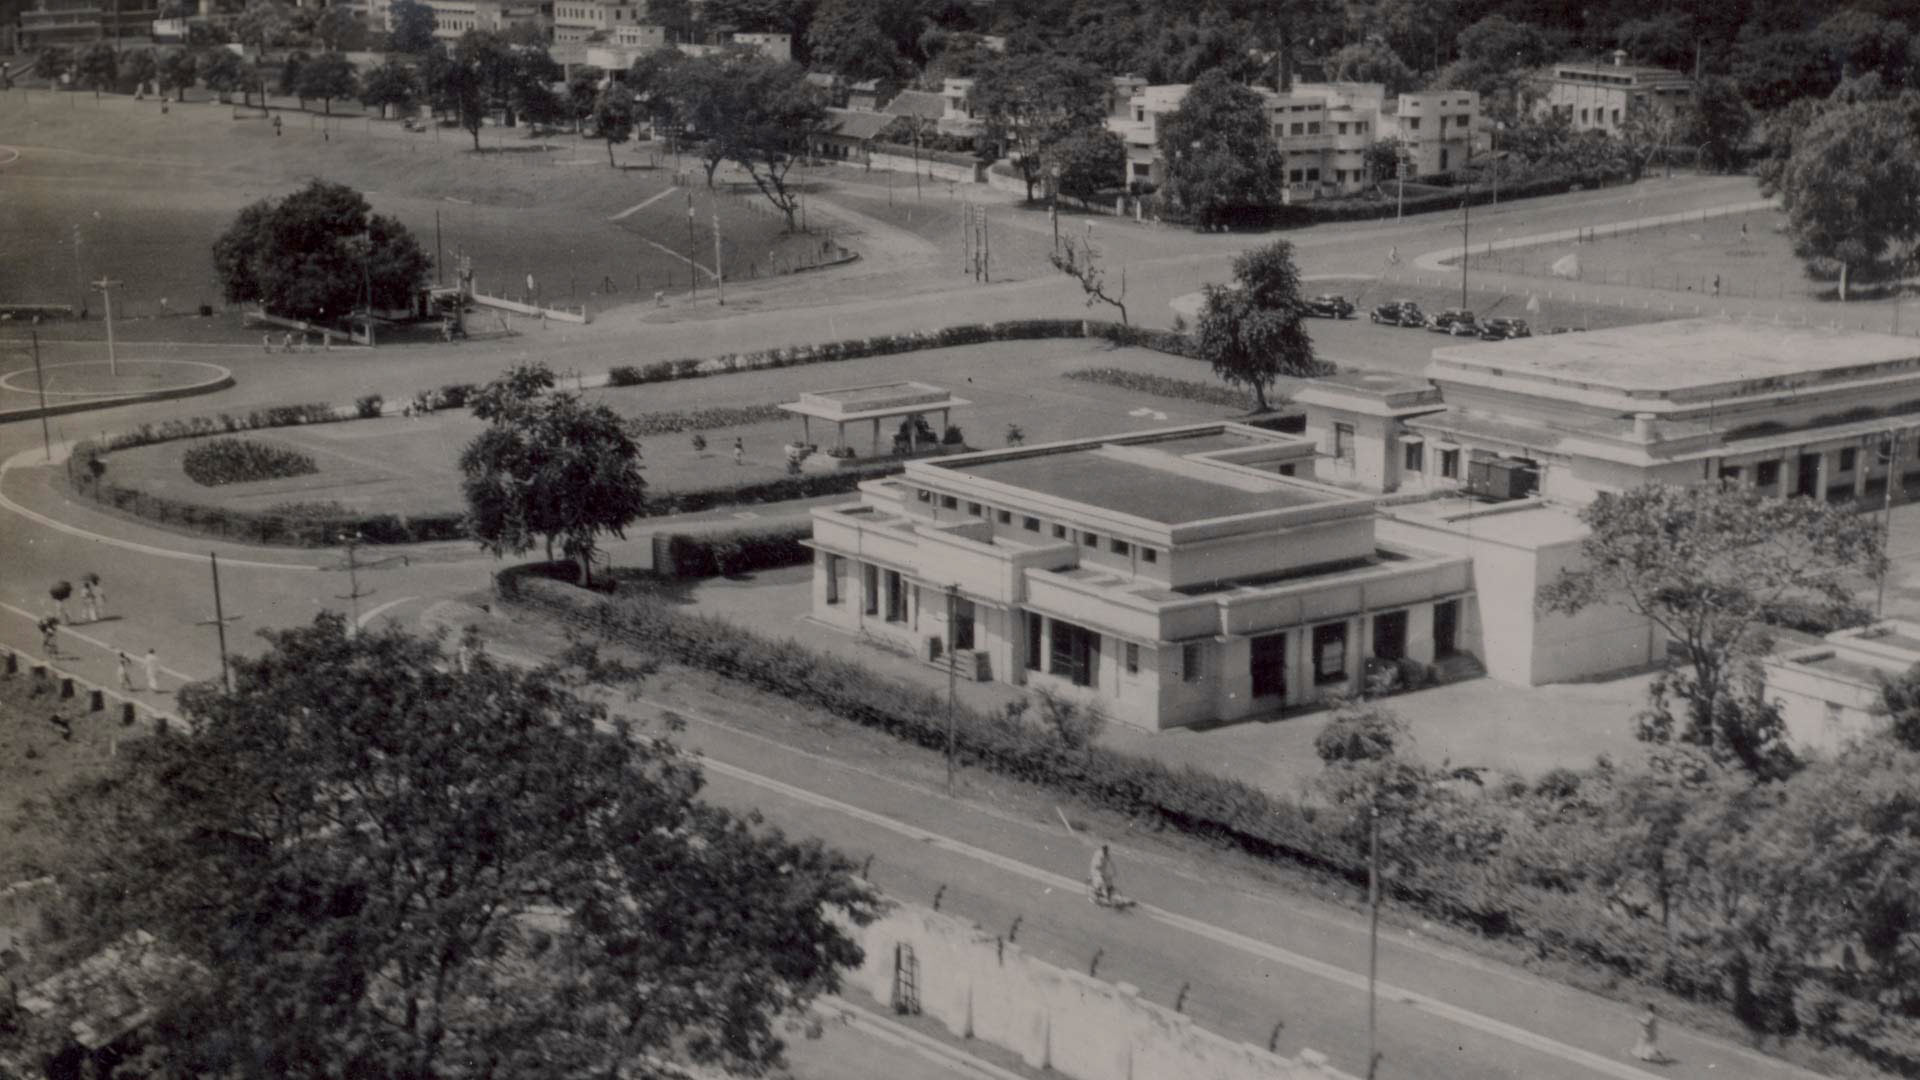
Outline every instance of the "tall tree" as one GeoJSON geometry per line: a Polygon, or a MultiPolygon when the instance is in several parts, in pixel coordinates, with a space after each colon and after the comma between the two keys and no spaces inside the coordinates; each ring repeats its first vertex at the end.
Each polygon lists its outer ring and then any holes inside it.
{"type": "Polygon", "coordinates": [[[1102,128],[1108,84],[1094,68],[1071,60],[1046,57],[1007,57],[981,68],[971,92],[971,104],[983,123],[987,138],[1002,147],[1022,173],[1028,201],[1034,198],[1034,186],[1041,176],[1051,147],[1075,133],[1102,128]]]}
{"type": "Polygon", "coordinates": [[[431,7],[420,0],[394,0],[389,9],[390,30],[388,37],[388,48],[393,51],[420,55],[429,52],[434,46],[434,15],[431,7]]]}
{"type": "Polygon", "coordinates": [[[331,101],[336,98],[350,98],[358,91],[358,79],[352,63],[340,52],[328,52],[306,63],[300,70],[298,82],[298,94],[303,100],[318,99],[323,100],[323,115],[330,115],[331,101]]]}
{"type": "Polygon", "coordinates": [[[582,584],[591,584],[591,566],[600,532],[622,537],[625,526],[642,514],[644,483],[640,475],[640,449],[617,414],[604,404],[586,405],[575,395],[553,391],[554,376],[543,364],[520,365],[493,381],[474,397],[473,414],[490,425],[461,454],[469,533],[497,558],[530,551],[539,537],[551,552],[557,540],[565,557],[577,561],[582,584]]]}
{"type": "Polygon", "coordinates": [[[133,93],[144,94],[148,85],[156,83],[159,72],[159,62],[151,49],[141,49],[125,54],[122,69],[119,74],[119,78],[133,85],[133,93]]]}
{"type": "Polygon", "coordinates": [[[119,76],[120,58],[110,44],[97,43],[81,54],[77,65],[80,84],[92,89],[98,100],[103,90],[114,90],[119,76]]]}
{"type": "Polygon", "coordinates": [[[752,1075],[781,1064],[780,1018],[835,987],[862,955],[835,917],[867,922],[875,905],[847,858],[701,801],[702,771],[662,733],[638,732],[583,695],[586,677],[607,668],[584,653],[531,672],[493,661],[480,649],[459,665],[437,643],[392,628],[351,633],[343,617],[327,612],[305,627],[267,632],[264,656],[233,659],[234,693],[197,683],[179,694],[189,736],[140,740],[123,750],[124,769],[85,792],[89,813],[71,816],[77,868],[66,877],[66,913],[96,946],[141,929],[190,962],[142,1028],[138,1074],[164,1080],[220,1075],[320,1077],[599,1077],[652,1074],[663,1057],[752,1075]]]}
{"type": "Polygon", "coordinates": [[[52,87],[59,88],[63,77],[69,74],[74,63],[74,56],[71,50],[65,47],[49,45],[41,47],[35,54],[35,68],[39,75],[47,79],[52,87]]]}
{"type": "Polygon", "coordinates": [[[1738,168],[1743,160],[1747,138],[1752,128],[1752,116],[1733,81],[1725,77],[1711,76],[1699,80],[1685,116],[1685,140],[1698,147],[1702,166],[1718,172],[1732,172],[1738,168]]]}
{"type": "Polygon", "coordinates": [[[1059,193],[1077,199],[1086,207],[1099,193],[1124,186],[1127,170],[1126,144],[1119,136],[1103,128],[1086,128],[1068,135],[1052,144],[1047,153],[1047,168],[1055,175],[1059,193]]]}
{"type": "Polygon", "coordinates": [[[361,83],[360,98],[363,105],[379,109],[382,118],[387,118],[390,109],[394,117],[412,112],[418,103],[421,91],[418,73],[410,62],[397,55],[389,55],[379,66],[369,70],[361,83]]]}
{"type": "Polygon", "coordinates": [[[1641,19],[1629,20],[1620,24],[1615,33],[1615,44],[1636,61],[1676,70],[1691,70],[1700,43],[1693,17],[1685,11],[1666,11],[1641,19]]]}
{"type": "Polygon", "coordinates": [[[808,27],[806,46],[810,65],[816,69],[837,73],[850,81],[873,79],[898,79],[910,74],[912,65],[883,27],[884,8],[895,0],[823,0],[808,27]]]}
{"type": "Polygon", "coordinates": [[[290,42],[293,36],[293,9],[279,0],[248,0],[247,5],[233,21],[233,32],[237,41],[258,50],[281,46],[290,42]]]}
{"type": "Polygon", "coordinates": [[[695,151],[703,163],[708,187],[712,188],[718,166],[729,157],[729,135],[747,108],[739,66],[748,62],[739,56],[702,55],[665,63],[646,58],[636,61],[634,72],[639,74],[641,62],[653,63],[657,88],[650,97],[667,105],[664,111],[656,104],[656,117],[665,112],[678,144],[691,137],[698,140],[695,151]]]}
{"type": "Polygon", "coordinates": [[[212,50],[207,56],[201,72],[201,76],[207,88],[216,94],[220,102],[225,103],[229,100],[231,92],[249,85],[250,74],[241,58],[224,48],[212,50]]]}
{"type": "Polygon", "coordinates": [[[610,81],[601,91],[592,112],[592,119],[597,135],[606,145],[610,167],[617,167],[614,155],[614,146],[629,140],[633,134],[637,109],[632,93],[620,82],[610,81]]]}
{"type": "Polygon", "coordinates": [[[1268,209],[1282,203],[1285,179],[1285,162],[1272,137],[1262,98],[1216,70],[1201,76],[1188,90],[1178,109],[1162,117],[1158,130],[1159,149],[1167,165],[1167,191],[1174,202],[1203,227],[1224,223],[1248,212],[1268,209]]]}
{"type": "Polygon", "coordinates": [[[182,49],[168,54],[160,68],[162,94],[172,92],[176,100],[184,100],[184,93],[194,85],[200,65],[200,54],[192,50],[182,49]]]}
{"type": "Polygon", "coordinates": [[[366,26],[354,9],[346,4],[336,3],[325,8],[316,15],[311,33],[313,38],[328,52],[357,50],[366,44],[367,35],[366,26]]]}
{"type": "Polygon", "coordinates": [[[1920,141],[1909,118],[1896,105],[1862,104],[1831,108],[1818,117],[1806,131],[1796,136],[1780,187],[1797,253],[1808,259],[1828,259],[1839,265],[1839,296],[1846,300],[1851,272],[1878,265],[1891,247],[1902,264],[1911,260],[1913,244],[1920,238],[1920,141]]]}
{"type": "Polygon", "coordinates": [[[1884,555],[1877,523],[1846,506],[1827,504],[1823,497],[1775,498],[1748,487],[1647,485],[1620,493],[1604,493],[1579,514],[1590,533],[1581,542],[1581,559],[1537,594],[1541,610],[1572,615],[1595,605],[1614,605],[1648,619],[1681,648],[1686,667],[1666,672],[1653,686],[1651,708],[1641,718],[1642,737],[1655,742],[1672,740],[1697,745],[1760,774],[1776,773],[1791,764],[1778,715],[1751,684],[1752,661],[1764,647],[1763,619],[1768,611],[1798,599],[1839,605],[1850,601],[1855,584],[1881,571],[1884,555]],[[1685,715],[1674,717],[1668,696],[1679,698],[1685,715]]]}
{"type": "Polygon", "coordinates": [[[567,78],[565,96],[565,104],[568,117],[572,120],[577,135],[581,132],[582,126],[592,115],[599,99],[603,84],[609,81],[605,71],[589,65],[581,65],[570,72],[567,78]]]}
{"type": "Polygon", "coordinates": [[[1269,409],[1267,391],[1280,376],[1304,378],[1326,373],[1328,366],[1315,357],[1311,339],[1306,329],[1307,306],[1300,292],[1300,277],[1289,241],[1277,240],[1265,246],[1241,253],[1233,259],[1233,284],[1206,283],[1196,329],[1197,352],[1225,382],[1253,390],[1260,412],[1269,409]]]}
{"type": "Polygon", "coordinates": [[[1417,82],[1417,74],[1383,41],[1376,38],[1345,46],[1333,53],[1327,62],[1328,71],[1333,80],[1381,83],[1389,99],[1413,89],[1417,82]]]}
{"type": "Polygon", "coordinates": [[[369,290],[375,309],[407,308],[432,263],[409,232],[396,219],[372,213],[363,195],[346,186],[316,180],[280,201],[265,200],[246,206],[213,246],[214,265],[229,301],[259,303],[271,313],[306,318],[338,317],[365,306],[369,290]]]}
{"type": "Polygon", "coordinates": [[[721,134],[728,156],[747,172],[763,195],[784,214],[789,231],[797,227],[798,192],[788,183],[789,170],[806,155],[810,142],[825,126],[827,114],[817,89],[805,81],[805,72],[796,63],[777,64],[756,58],[744,60],[734,65],[739,107],[721,134]]]}

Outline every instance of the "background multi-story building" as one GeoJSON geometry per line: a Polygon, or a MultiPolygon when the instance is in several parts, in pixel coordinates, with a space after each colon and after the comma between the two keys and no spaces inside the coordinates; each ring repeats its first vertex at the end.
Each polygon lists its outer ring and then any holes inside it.
{"type": "Polygon", "coordinates": [[[553,39],[556,43],[594,40],[613,40],[620,29],[645,22],[648,11],[646,0],[555,0],[553,11],[553,39]]]}
{"type": "Polygon", "coordinates": [[[1631,65],[1625,51],[1614,51],[1609,61],[1557,63],[1538,79],[1541,93],[1535,109],[1542,114],[1556,113],[1566,118],[1576,131],[1596,130],[1617,133],[1637,103],[1651,108],[1658,123],[1672,123],[1686,107],[1694,89],[1693,79],[1682,73],[1658,67],[1631,65]]]}
{"type": "Polygon", "coordinates": [[[161,14],[154,0],[34,0],[19,13],[18,47],[29,49],[52,45],[71,45],[101,40],[113,41],[124,37],[145,39],[149,36],[152,22],[161,14]]]}

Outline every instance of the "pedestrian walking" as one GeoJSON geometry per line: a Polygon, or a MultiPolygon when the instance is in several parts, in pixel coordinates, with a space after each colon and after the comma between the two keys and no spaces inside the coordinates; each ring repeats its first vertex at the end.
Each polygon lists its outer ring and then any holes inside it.
{"type": "Polygon", "coordinates": [[[1721,294],[1721,279],[1720,275],[1716,274],[1713,279],[1713,295],[1717,297],[1721,294]]]}
{"type": "Polygon", "coordinates": [[[95,586],[91,581],[83,579],[80,591],[81,606],[87,622],[99,622],[99,605],[95,586]]]}
{"type": "Polygon", "coordinates": [[[264,352],[270,355],[274,350],[270,331],[263,334],[262,340],[264,352]]]}
{"type": "Polygon", "coordinates": [[[50,658],[58,656],[57,635],[58,620],[50,615],[40,620],[37,626],[41,634],[44,654],[50,658]]]}
{"type": "Polygon", "coordinates": [[[1105,905],[1111,903],[1115,893],[1114,874],[1114,864],[1109,845],[1101,842],[1093,857],[1090,868],[1090,880],[1091,898],[1097,905],[1105,905]]]}
{"type": "Polygon", "coordinates": [[[283,352],[290,354],[294,352],[294,345],[292,332],[289,330],[283,334],[282,345],[283,352]]]}
{"type": "Polygon", "coordinates": [[[128,691],[136,689],[133,681],[131,669],[132,660],[124,650],[119,650],[116,654],[118,674],[121,688],[128,691]]]}
{"type": "Polygon", "coordinates": [[[148,692],[160,692],[157,652],[149,647],[143,660],[144,671],[148,692]]]}
{"type": "Polygon", "coordinates": [[[1632,1050],[1632,1056],[1639,1061],[1655,1064],[1664,1064],[1670,1061],[1666,1054],[1658,1048],[1658,1017],[1656,1007],[1652,1002],[1648,1002],[1645,1010],[1639,1019],[1640,1035],[1632,1050]]]}
{"type": "Polygon", "coordinates": [[[744,446],[742,437],[736,437],[733,448],[733,455],[736,466],[744,465],[744,446]]]}

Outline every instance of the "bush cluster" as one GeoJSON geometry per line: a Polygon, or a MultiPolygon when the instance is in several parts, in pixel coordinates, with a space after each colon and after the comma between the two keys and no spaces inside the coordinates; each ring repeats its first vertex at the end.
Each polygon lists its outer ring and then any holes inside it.
{"type": "Polygon", "coordinates": [[[700,533],[674,533],[655,538],[655,571],[663,576],[678,578],[699,578],[740,574],[804,564],[812,559],[812,551],[802,543],[812,536],[810,523],[769,529],[700,533]]]}
{"type": "Polygon", "coordinates": [[[709,407],[686,411],[664,411],[644,413],[631,418],[626,423],[629,432],[636,438],[673,434],[690,430],[708,430],[770,422],[786,418],[789,414],[773,403],[738,407],[709,407]]]}
{"type": "Polygon", "coordinates": [[[143,518],[223,538],[252,543],[304,547],[335,546],[343,533],[357,532],[365,542],[377,544],[412,543],[465,539],[467,534],[464,513],[452,513],[405,516],[384,513],[359,515],[332,504],[289,504],[263,512],[235,510],[172,499],[95,479],[81,482],[80,491],[112,507],[143,518]]]}
{"type": "Polygon", "coordinates": [[[378,394],[369,394],[355,400],[355,413],[357,418],[366,419],[379,418],[385,400],[378,394]]]}
{"type": "Polygon", "coordinates": [[[256,410],[241,416],[223,413],[215,417],[196,417],[166,420],[159,424],[143,423],[132,431],[110,436],[100,443],[86,443],[96,453],[109,452],[200,436],[296,425],[340,421],[351,415],[330,404],[310,403],[297,405],[277,406],[256,410]]]}
{"type": "Polygon", "coordinates": [[[1133,327],[1099,320],[1053,319],[1027,319],[993,323],[965,323],[934,330],[728,354],[706,358],[687,358],[651,362],[640,366],[620,365],[609,369],[609,386],[630,386],[743,371],[832,362],[999,341],[1072,338],[1098,338],[1122,345],[1143,347],[1185,357],[1194,356],[1193,345],[1187,334],[1133,327]]]}
{"type": "Polygon", "coordinates": [[[190,447],[183,456],[182,467],[190,479],[205,487],[307,475],[318,471],[317,464],[310,455],[286,446],[235,437],[221,437],[190,447]]]}
{"type": "Polygon", "coordinates": [[[1067,373],[1066,378],[1105,385],[1166,398],[1185,400],[1249,411],[1255,407],[1255,398],[1246,391],[1214,383],[1206,383],[1110,367],[1081,368],[1067,373]]]}

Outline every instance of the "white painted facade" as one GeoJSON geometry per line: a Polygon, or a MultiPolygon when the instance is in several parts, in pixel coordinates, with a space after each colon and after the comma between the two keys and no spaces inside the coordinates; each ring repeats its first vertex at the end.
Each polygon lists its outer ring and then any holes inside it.
{"type": "Polygon", "coordinates": [[[1661,125],[1674,124],[1689,106],[1695,86],[1688,75],[1667,69],[1628,64],[1626,53],[1616,51],[1608,62],[1568,62],[1555,65],[1538,80],[1542,91],[1534,110],[1541,115],[1557,114],[1565,118],[1575,131],[1599,131],[1617,135],[1637,104],[1649,107],[1661,125]]]}
{"type": "Polygon", "coordinates": [[[1920,625],[1895,619],[1869,626],[1830,633],[1820,645],[1788,650],[1763,660],[1766,699],[1780,708],[1790,741],[1800,750],[1832,752],[1885,726],[1886,719],[1875,714],[1882,700],[1882,679],[1892,679],[1920,662],[1920,625]]]}
{"type": "Polygon", "coordinates": [[[863,484],[860,503],[814,510],[813,618],[818,624],[943,664],[951,641],[962,676],[1046,688],[1094,703],[1121,721],[1150,730],[1268,714],[1359,691],[1370,658],[1430,664],[1444,654],[1479,653],[1471,559],[1376,537],[1374,499],[1307,480],[1314,448],[1304,439],[1231,424],[1213,424],[909,462],[904,477],[863,484]]]}

